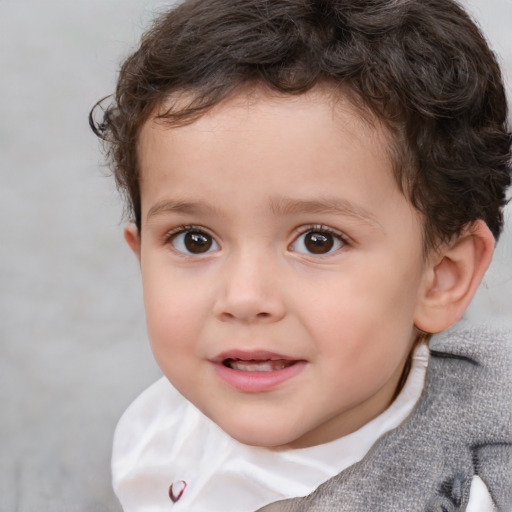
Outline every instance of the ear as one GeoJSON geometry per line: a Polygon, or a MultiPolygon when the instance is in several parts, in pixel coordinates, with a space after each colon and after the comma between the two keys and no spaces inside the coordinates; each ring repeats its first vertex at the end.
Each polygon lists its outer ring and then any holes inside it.
{"type": "Polygon", "coordinates": [[[124,237],[128,245],[134,253],[139,261],[140,263],[140,234],[138,229],[135,223],[131,222],[125,227],[124,232],[124,237]]]}
{"type": "Polygon", "coordinates": [[[495,245],[494,237],[484,221],[479,220],[465,228],[463,232],[458,238],[434,251],[428,263],[420,291],[418,305],[415,315],[415,327],[430,334],[442,331],[454,324],[461,318],[469,305],[491,261],[495,245]]]}

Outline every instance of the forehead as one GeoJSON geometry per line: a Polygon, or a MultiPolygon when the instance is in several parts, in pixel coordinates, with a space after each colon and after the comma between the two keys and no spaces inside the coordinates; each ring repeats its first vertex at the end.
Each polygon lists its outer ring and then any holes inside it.
{"type": "Polygon", "coordinates": [[[195,98],[193,94],[186,92],[174,93],[163,102],[143,125],[138,138],[137,149],[141,171],[144,171],[150,152],[146,151],[148,144],[155,144],[157,138],[162,142],[161,131],[167,131],[166,145],[188,137],[199,139],[213,134],[220,139],[257,136],[262,140],[254,141],[265,145],[265,131],[269,137],[284,130],[288,136],[292,135],[299,144],[306,139],[314,137],[315,133],[329,134],[326,146],[331,141],[348,141],[367,146],[368,150],[378,152],[383,160],[391,160],[392,135],[382,122],[366,108],[356,104],[350,91],[345,92],[328,85],[319,85],[307,92],[299,95],[286,95],[268,90],[261,86],[254,86],[241,88],[224,100],[194,118],[191,122],[174,124],[172,120],[180,117],[181,113],[193,107],[195,98]]]}
{"type": "MultiPolygon", "coordinates": [[[[306,93],[294,96],[278,94],[259,88],[240,90],[212,108],[192,122],[185,125],[173,126],[156,113],[142,128],[138,142],[141,194],[142,203],[147,203],[145,196],[150,195],[152,201],[172,188],[177,192],[180,187],[198,189],[199,183],[209,183],[211,195],[218,189],[219,181],[236,183],[242,177],[254,180],[259,192],[272,194],[276,187],[291,187],[290,179],[298,195],[307,193],[300,188],[316,186],[318,196],[336,189],[357,188],[361,199],[365,200],[365,191],[372,192],[376,186],[388,186],[394,179],[388,131],[375,119],[357,109],[346,95],[333,93],[332,89],[317,87],[306,93]]],[[[190,101],[186,94],[171,98],[159,110],[180,109],[190,101]]]]}

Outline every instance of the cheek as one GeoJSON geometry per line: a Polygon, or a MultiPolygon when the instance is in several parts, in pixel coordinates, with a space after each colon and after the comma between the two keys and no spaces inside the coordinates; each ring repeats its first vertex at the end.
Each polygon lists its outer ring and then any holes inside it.
{"type": "Polygon", "coordinates": [[[190,345],[190,340],[197,336],[197,327],[200,323],[201,317],[205,308],[204,301],[191,284],[183,283],[175,277],[168,276],[153,269],[143,276],[144,288],[144,300],[148,333],[152,346],[156,348],[180,347],[182,345],[190,345]]]}
{"type": "Polygon", "coordinates": [[[182,393],[186,394],[187,390],[197,385],[195,381],[199,376],[193,372],[194,367],[190,361],[196,361],[199,356],[198,349],[198,341],[201,337],[198,307],[197,302],[192,296],[188,297],[181,293],[174,293],[170,290],[164,294],[158,286],[159,293],[154,295],[145,291],[145,301],[147,330],[151,348],[157,363],[163,373],[182,393]]]}
{"type": "Polygon", "coordinates": [[[361,354],[365,346],[384,352],[389,343],[408,343],[412,332],[418,282],[413,272],[403,272],[392,266],[378,266],[369,262],[360,273],[351,268],[341,279],[331,281],[324,287],[311,287],[312,293],[308,301],[309,330],[314,331],[316,338],[326,344],[330,344],[333,351],[343,350],[349,355],[361,354]]]}

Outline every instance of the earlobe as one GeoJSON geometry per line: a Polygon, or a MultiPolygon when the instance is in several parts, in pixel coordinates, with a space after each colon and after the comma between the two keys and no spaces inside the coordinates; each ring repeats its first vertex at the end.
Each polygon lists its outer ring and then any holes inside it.
{"type": "Polygon", "coordinates": [[[124,237],[128,245],[134,253],[140,262],[140,233],[135,223],[131,222],[125,227],[124,232],[124,237]]]}
{"type": "Polygon", "coordinates": [[[426,270],[420,294],[418,306],[415,317],[415,326],[420,330],[431,333],[443,331],[458,321],[462,316],[469,305],[490,263],[494,250],[495,240],[487,225],[481,219],[467,227],[457,239],[443,246],[436,253],[426,270]]]}

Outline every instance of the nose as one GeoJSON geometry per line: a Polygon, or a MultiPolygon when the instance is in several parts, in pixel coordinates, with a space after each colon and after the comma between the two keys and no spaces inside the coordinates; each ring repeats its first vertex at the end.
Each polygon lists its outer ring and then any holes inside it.
{"type": "Polygon", "coordinates": [[[268,259],[252,256],[246,254],[226,263],[226,268],[223,269],[223,277],[214,309],[214,314],[220,321],[237,321],[247,323],[265,322],[269,323],[278,321],[285,316],[285,305],[280,287],[277,270],[268,259]]]}

